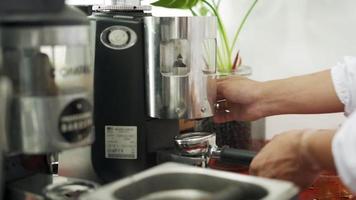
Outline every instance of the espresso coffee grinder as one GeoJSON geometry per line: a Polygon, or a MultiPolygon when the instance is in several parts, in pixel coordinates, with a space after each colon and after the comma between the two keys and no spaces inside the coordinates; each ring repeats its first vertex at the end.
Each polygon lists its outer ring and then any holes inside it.
{"type": "MultiPolygon", "coordinates": [[[[5,149],[4,166],[5,164],[4,182],[6,190],[6,199],[64,199],[65,195],[59,186],[48,188],[54,181],[53,176],[57,171],[56,154],[61,151],[89,144],[93,141],[92,126],[92,83],[93,79],[92,74],[89,37],[89,22],[86,16],[77,9],[65,5],[64,0],[1,0],[0,5],[1,45],[3,62],[2,73],[8,80],[12,87],[12,94],[8,105],[2,105],[2,110],[10,110],[1,122],[7,129],[0,132],[7,132],[1,136],[5,149]]],[[[71,184],[64,186],[70,192],[71,184]]]]}
{"type": "Polygon", "coordinates": [[[153,17],[146,13],[151,7],[141,6],[139,0],[131,1],[106,1],[105,5],[95,6],[93,15],[91,17],[95,30],[94,115],[96,140],[92,149],[92,160],[94,168],[100,178],[107,182],[136,173],[157,164],[157,151],[173,149],[174,145],[174,138],[179,132],[179,119],[198,119],[213,116],[213,102],[216,90],[213,78],[215,71],[216,27],[215,17],[153,17]]]}

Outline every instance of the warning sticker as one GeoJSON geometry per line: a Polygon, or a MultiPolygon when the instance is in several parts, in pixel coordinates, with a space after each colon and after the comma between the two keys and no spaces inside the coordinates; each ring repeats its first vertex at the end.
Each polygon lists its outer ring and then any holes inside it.
{"type": "Polygon", "coordinates": [[[135,126],[105,126],[105,156],[106,158],[117,159],[137,159],[137,127],[135,126]]]}

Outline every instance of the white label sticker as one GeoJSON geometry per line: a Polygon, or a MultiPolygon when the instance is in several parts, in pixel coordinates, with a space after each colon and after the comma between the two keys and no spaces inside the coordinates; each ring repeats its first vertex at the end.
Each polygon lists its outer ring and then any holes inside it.
{"type": "Polygon", "coordinates": [[[117,159],[137,159],[137,127],[135,126],[105,126],[105,156],[106,158],[117,159]]]}

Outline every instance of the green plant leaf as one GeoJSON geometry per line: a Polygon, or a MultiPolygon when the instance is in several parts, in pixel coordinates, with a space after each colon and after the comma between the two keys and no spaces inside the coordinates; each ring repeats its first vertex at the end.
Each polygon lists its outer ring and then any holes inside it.
{"type": "Polygon", "coordinates": [[[196,5],[200,0],[158,0],[158,1],[151,3],[151,5],[156,6],[169,8],[186,9],[190,9],[196,5]]]}
{"type": "Polygon", "coordinates": [[[211,13],[209,9],[205,6],[203,5],[205,4],[200,3],[199,8],[199,12],[201,16],[206,16],[211,13]]]}

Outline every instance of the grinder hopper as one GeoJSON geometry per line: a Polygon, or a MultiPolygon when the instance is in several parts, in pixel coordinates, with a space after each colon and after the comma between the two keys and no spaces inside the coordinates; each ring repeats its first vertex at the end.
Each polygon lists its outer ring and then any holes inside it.
{"type": "Polygon", "coordinates": [[[197,119],[213,116],[213,102],[215,99],[215,83],[213,76],[216,70],[216,17],[145,17],[146,48],[146,70],[147,86],[148,112],[150,116],[154,118],[183,119],[197,119]]]}

